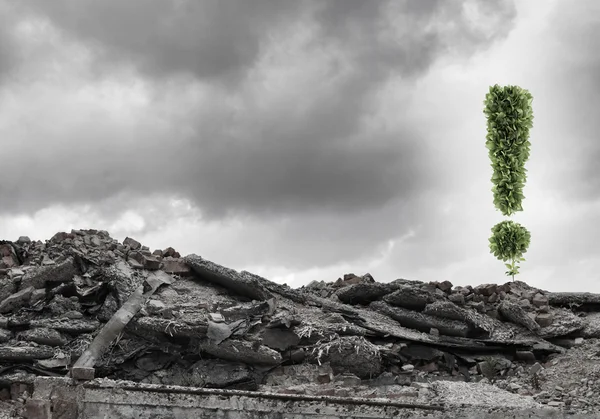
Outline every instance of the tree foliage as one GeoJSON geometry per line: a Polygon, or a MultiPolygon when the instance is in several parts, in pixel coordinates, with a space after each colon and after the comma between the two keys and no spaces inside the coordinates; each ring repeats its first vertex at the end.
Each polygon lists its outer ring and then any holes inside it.
{"type": "MultiPolygon", "coordinates": [[[[528,91],[517,86],[503,86],[495,85],[490,87],[484,102],[484,113],[487,118],[487,127],[486,146],[489,152],[493,174],[491,179],[494,205],[505,216],[510,216],[518,211],[522,211],[523,189],[527,178],[525,164],[530,154],[529,132],[533,125],[532,96],[528,91]]],[[[528,230],[521,225],[512,221],[503,221],[492,227],[492,235],[489,240],[490,250],[499,260],[504,261],[507,268],[506,274],[513,277],[519,273],[518,262],[525,261],[523,254],[527,252],[531,236],[528,230]]]]}
{"type": "Polygon", "coordinates": [[[493,174],[491,180],[493,184],[494,204],[505,216],[509,216],[518,211],[522,211],[523,189],[526,179],[526,172],[525,163],[528,159],[530,154],[529,130],[533,127],[532,96],[528,91],[516,86],[503,86],[493,85],[486,96],[484,112],[487,118],[487,127],[486,146],[489,152],[493,174]]]}
{"type": "Polygon", "coordinates": [[[489,240],[490,251],[500,260],[506,262],[511,262],[504,265],[508,268],[506,275],[512,276],[514,281],[514,275],[519,273],[517,263],[526,260],[522,257],[526,253],[530,243],[531,236],[529,231],[520,224],[509,220],[505,220],[495,225],[492,229],[492,235],[489,240]]]}

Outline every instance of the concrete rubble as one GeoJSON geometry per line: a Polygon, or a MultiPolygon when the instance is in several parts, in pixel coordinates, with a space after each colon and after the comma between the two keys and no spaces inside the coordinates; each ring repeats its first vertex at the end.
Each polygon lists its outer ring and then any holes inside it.
{"type": "Polygon", "coordinates": [[[58,233],[44,242],[22,237],[15,241],[0,240],[0,402],[21,406],[32,393],[35,379],[41,377],[69,377],[79,380],[122,380],[151,385],[180,386],[314,396],[379,398],[442,406],[493,403],[491,388],[498,392],[497,402],[525,408],[545,407],[591,413],[600,410],[600,372],[595,366],[600,356],[600,295],[585,293],[552,293],[530,287],[522,281],[462,287],[447,282],[423,282],[400,279],[387,283],[376,282],[372,276],[348,274],[333,282],[314,282],[297,290],[244,271],[237,272],[193,254],[183,257],[172,248],[153,251],[130,237],[120,243],[102,230],[76,230],[58,233]]]}

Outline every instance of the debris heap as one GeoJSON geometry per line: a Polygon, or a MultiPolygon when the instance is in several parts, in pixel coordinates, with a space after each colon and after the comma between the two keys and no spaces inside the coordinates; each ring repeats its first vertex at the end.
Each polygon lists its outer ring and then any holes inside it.
{"type": "Polygon", "coordinates": [[[0,399],[25,394],[36,376],[70,376],[77,379],[109,378],[155,384],[340,396],[353,395],[390,398],[415,397],[435,402],[438,382],[492,383],[501,390],[551,405],[593,410],[598,387],[591,369],[583,367],[575,389],[551,388],[555,379],[565,383],[565,377],[552,376],[551,369],[574,352],[589,360],[597,354],[591,346],[600,335],[600,295],[581,293],[550,293],[519,282],[460,287],[445,281],[429,283],[400,279],[387,283],[376,282],[371,275],[348,274],[334,282],[314,282],[297,290],[247,272],[231,270],[193,254],[183,257],[172,248],[153,251],[130,237],[120,243],[103,230],[76,230],[58,233],[44,243],[21,236],[17,241],[0,241],[0,389],[0,399]]]}

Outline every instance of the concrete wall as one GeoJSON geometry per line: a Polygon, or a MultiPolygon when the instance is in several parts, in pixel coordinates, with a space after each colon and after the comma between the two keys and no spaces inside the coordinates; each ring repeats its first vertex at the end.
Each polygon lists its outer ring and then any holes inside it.
{"type": "Polygon", "coordinates": [[[156,419],[275,419],[363,419],[386,418],[409,419],[433,419],[437,418],[476,419],[536,418],[555,419],[567,417],[578,418],[572,415],[567,416],[559,410],[517,411],[484,411],[480,409],[449,409],[439,408],[435,410],[427,406],[416,409],[391,401],[328,397],[310,397],[298,395],[279,395],[263,393],[145,385],[130,383],[125,384],[108,381],[76,385],[67,379],[41,378],[36,381],[34,394],[26,406],[26,418],[31,419],[95,419],[99,418],[156,419]]]}

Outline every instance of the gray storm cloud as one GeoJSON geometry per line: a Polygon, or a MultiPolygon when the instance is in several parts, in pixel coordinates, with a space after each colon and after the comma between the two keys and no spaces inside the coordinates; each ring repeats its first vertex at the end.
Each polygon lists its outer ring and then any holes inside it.
{"type": "MultiPolygon", "coordinates": [[[[392,76],[407,90],[441,57],[451,55],[466,58],[509,34],[516,11],[512,1],[493,2],[399,1],[370,2],[350,0],[310,1],[153,1],[29,0],[20,3],[19,13],[51,22],[65,38],[82,42],[93,55],[93,63],[108,80],[121,68],[134,68],[148,86],[170,91],[171,95],[208,83],[214,87],[206,100],[216,102],[191,105],[185,117],[171,120],[160,113],[160,103],[154,105],[153,114],[121,130],[102,116],[71,124],[68,131],[46,134],[42,125],[36,129],[40,138],[24,138],[34,150],[13,154],[20,157],[5,162],[10,171],[0,186],[1,211],[33,211],[56,202],[94,202],[125,191],[132,196],[159,192],[191,198],[208,217],[221,217],[228,214],[287,214],[308,211],[340,213],[362,211],[399,201],[408,201],[439,184],[432,147],[407,119],[402,126],[403,109],[397,109],[401,128],[390,131],[380,124],[368,124],[377,115],[377,98],[392,76]],[[300,86],[281,108],[263,109],[257,106],[270,82],[267,57],[279,47],[278,66],[285,86],[300,86]],[[285,71],[309,64],[313,55],[327,66],[319,77],[304,85],[285,71]],[[312,32],[300,44],[289,41],[304,27],[312,32]],[[153,129],[152,117],[165,119],[168,129],[153,129]],[[182,124],[190,129],[183,135],[177,128],[182,124]],[[260,69],[264,78],[254,77],[260,69]],[[300,64],[293,59],[302,56],[300,64]]],[[[72,116],[54,110],[56,117],[45,123],[60,124],[72,116]]],[[[27,115],[31,123],[42,124],[37,115],[27,115]]]]}

